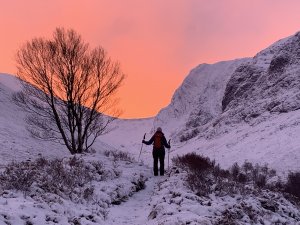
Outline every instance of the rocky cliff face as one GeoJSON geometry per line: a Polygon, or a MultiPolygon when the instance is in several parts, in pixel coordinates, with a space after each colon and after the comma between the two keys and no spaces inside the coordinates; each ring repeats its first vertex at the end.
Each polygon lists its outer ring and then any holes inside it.
{"type": "Polygon", "coordinates": [[[236,118],[237,123],[242,120],[248,121],[267,113],[285,113],[296,110],[300,108],[300,33],[298,33],[287,39],[280,41],[267,49],[259,53],[249,62],[237,68],[227,84],[224,96],[222,102],[222,111],[229,115],[226,117],[236,118]]]}
{"type": "Polygon", "coordinates": [[[193,69],[175,93],[169,106],[161,110],[155,120],[155,126],[165,126],[172,135],[183,141],[187,140],[196,136],[201,136],[212,137],[219,133],[223,133],[231,127],[237,124],[246,123],[250,123],[255,124],[265,120],[270,116],[294,111],[300,108],[300,32],[292,36],[279,41],[262,51],[252,58],[248,58],[230,61],[216,63],[211,65],[203,64],[193,69]]]}

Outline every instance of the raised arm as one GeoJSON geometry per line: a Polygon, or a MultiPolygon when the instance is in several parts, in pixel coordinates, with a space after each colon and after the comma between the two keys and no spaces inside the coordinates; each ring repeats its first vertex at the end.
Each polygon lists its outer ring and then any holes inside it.
{"type": "Polygon", "coordinates": [[[141,142],[147,145],[151,145],[153,143],[154,139],[154,134],[149,141],[142,140],[144,141],[141,142]]]}

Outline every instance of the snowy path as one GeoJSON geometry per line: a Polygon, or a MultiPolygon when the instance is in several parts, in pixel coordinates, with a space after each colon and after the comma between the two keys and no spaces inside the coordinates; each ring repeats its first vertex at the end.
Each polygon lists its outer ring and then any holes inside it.
{"type": "Polygon", "coordinates": [[[122,205],[112,207],[109,212],[107,222],[106,224],[116,224],[120,225],[127,224],[133,225],[150,224],[152,223],[148,220],[148,216],[151,210],[150,203],[151,198],[158,183],[164,179],[166,179],[162,177],[151,177],[146,183],[146,187],[144,190],[140,191],[132,196],[128,201],[121,204],[122,205]]]}

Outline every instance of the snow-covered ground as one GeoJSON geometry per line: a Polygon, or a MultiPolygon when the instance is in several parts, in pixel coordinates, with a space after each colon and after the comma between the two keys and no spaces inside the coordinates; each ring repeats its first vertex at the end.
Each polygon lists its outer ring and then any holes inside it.
{"type": "MultiPolygon", "coordinates": [[[[81,185],[72,188],[75,188],[70,194],[62,188],[58,190],[47,188],[50,184],[42,180],[34,181],[27,191],[0,190],[0,224],[12,224],[16,225],[31,224],[59,224],[63,225],[72,224],[106,224],[111,220],[117,218],[110,215],[114,213],[119,210],[119,206],[113,207],[111,206],[120,204],[141,189],[143,183],[151,177],[151,172],[150,168],[122,158],[114,157],[111,150],[81,156],[77,156],[77,160],[83,160],[85,163],[78,165],[90,170],[90,174],[82,175],[91,177],[91,181],[85,182],[81,185]]],[[[70,171],[77,172],[79,168],[75,168],[73,158],[65,157],[63,163],[64,171],[70,171]]],[[[44,177],[48,174],[41,174],[51,170],[40,170],[38,176],[44,177]]],[[[57,171],[59,176],[63,171],[57,171]]],[[[67,173],[68,176],[72,176],[72,173],[67,173]]],[[[25,176],[27,170],[23,170],[25,176]]],[[[59,179],[57,176],[51,179],[59,179]]],[[[123,219],[121,215],[118,219],[123,219]]],[[[51,172],[48,172],[50,177],[51,172]]]]}
{"type": "Polygon", "coordinates": [[[151,199],[156,190],[164,178],[156,177],[151,177],[146,183],[146,189],[137,193],[128,201],[119,206],[115,206],[110,209],[110,213],[108,215],[108,219],[106,224],[112,225],[119,224],[137,225],[144,224],[157,224],[157,220],[149,221],[148,217],[151,210],[151,199]]]}

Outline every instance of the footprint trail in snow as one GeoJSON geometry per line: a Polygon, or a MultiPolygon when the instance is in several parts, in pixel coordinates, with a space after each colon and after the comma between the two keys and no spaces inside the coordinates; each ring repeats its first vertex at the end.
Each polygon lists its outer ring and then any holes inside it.
{"type": "Polygon", "coordinates": [[[120,205],[112,207],[109,210],[108,218],[106,222],[110,225],[115,224],[123,225],[124,224],[136,225],[147,224],[152,224],[148,219],[151,210],[150,201],[152,196],[158,184],[166,179],[166,177],[151,177],[146,183],[146,188],[136,193],[129,199],[125,202],[120,205]]]}

